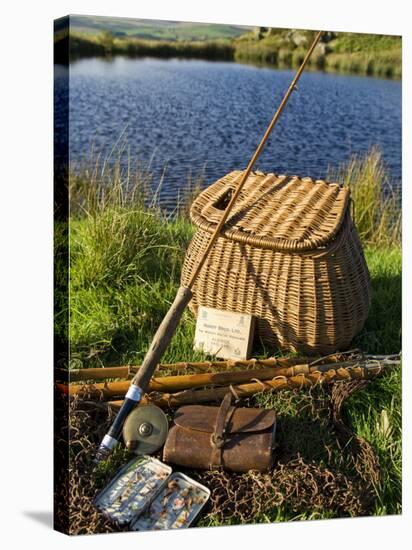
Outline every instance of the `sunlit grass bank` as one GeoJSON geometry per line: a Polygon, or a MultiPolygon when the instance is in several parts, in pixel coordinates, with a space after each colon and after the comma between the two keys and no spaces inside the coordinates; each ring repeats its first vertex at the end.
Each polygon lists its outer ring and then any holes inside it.
{"type": "MultiPolygon", "coordinates": [[[[71,302],[70,337],[73,356],[88,365],[101,360],[113,362],[137,362],[141,359],[155,329],[162,318],[174,296],[179,280],[183,258],[194,229],[185,213],[181,209],[171,213],[162,212],[158,205],[146,206],[151,177],[143,171],[134,175],[116,165],[98,169],[96,165],[70,177],[71,220],[70,227],[70,294],[71,302]]],[[[365,343],[369,352],[389,353],[398,350],[400,319],[399,299],[394,299],[400,292],[401,253],[400,248],[400,231],[401,221],[399,196],[381,189],[387,182],[380,152],[374,148],[365,158],[354,157],[345,165],[331,172],[332,179],[350,186],[354,203],[354,216],[374,281],[375,307],[359,340],[365,343]]],[[[194,321],[187,312],[165,359],[170,360],[192,357],[194,321]]]]}

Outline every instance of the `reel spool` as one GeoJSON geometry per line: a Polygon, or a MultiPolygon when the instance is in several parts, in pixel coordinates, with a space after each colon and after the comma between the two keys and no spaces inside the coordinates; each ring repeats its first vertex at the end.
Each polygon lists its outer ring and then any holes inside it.
{"type": "Polygon", "coordinates": [[[151,454],[161,448],[165,443],[168,432],[168,420],[164,412],[158,407],[154,405],[137,406],[129,415],[126,420],[123,427],[123,438],[127,449],[138,455],[151,454]]]}

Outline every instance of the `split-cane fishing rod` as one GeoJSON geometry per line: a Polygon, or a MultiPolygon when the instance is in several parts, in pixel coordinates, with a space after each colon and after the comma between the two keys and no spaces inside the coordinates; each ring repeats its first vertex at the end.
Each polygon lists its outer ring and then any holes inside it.
{"type": "Polygon", "coordinates": [[[272,130],[280,116],[302,73],[312,53],[321,38],[322,30],[316,36],[305,57],[282,100],[257,148],[247,166],[225,210],[210,239],[203,255],[191,276],[187,286],[180,287],[174,301],[159,327],[147,352],[141,367],[132,380],[124,401],[113,423],[101,443],[96,455],[96,462],[107,458],[111,451],[120,439],[122,428],[127,416],[140,401],[161,358],[175,332],[176,328],[183,313],[193,294],[192,289],[202,268],[230,213],[234,204],[242,189],[272,130]]]}

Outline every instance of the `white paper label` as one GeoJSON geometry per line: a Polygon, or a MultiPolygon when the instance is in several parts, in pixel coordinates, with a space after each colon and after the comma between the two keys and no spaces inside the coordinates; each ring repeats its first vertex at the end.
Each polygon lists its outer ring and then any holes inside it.
{"type": "Polygon", "coordinates": [[[207,307],[201,306],[199,308],[195,334],[194,349],[202,351],[220,358],[245,360],[249,358],[253,339],[254,319],[252,315],[219,310],[207,307]]]}

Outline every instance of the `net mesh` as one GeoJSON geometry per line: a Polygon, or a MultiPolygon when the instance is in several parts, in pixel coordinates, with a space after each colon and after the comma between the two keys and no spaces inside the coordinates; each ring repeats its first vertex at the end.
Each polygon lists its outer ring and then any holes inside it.
{"type": "MultiPolygon", "coordinates": [[[[376,502],[376,488],[380,478],[378,457],[368,442],[354,433],[344,413],[344,401],[354,392],[365,387],[370,382],[361,380],[338,383],[326,389],[316,388],[308,392],[294,390],[275,394],[275,407],[287,412],[289,400],[298,403],[298,414],[290,415],[279,413],[278,420],[277,447],[275,451],[275,466],[268,474],[251,471],[241,474],[222,471],[201,471],[180,469],[210,489],[211,497],[198,524],[203,525],[230,524],[275,521],[280,509],[292,519],[303,517],[345,517],[371,515],[376,502]]],[[[92,461],[99,443],[113,419],[113,414],[107,405],[76,398],[69,401],[60,399],[60,414],[66,417],[66,422],[61,422],[56,438],[56,452],[60,465],[67,462],[67,467],[56,470],[56,494],[55,525],[72,534],[86,534],[119,531],[123,529],[109,522],[93,505],[93,498],[127,459],[126,452],[120,448],[112,456],[109,463],[95,470],[92,461]],[[67,425],[70,430],[69,457],[66,456],[67,425]]],[[[241,404],[256,405],[256,396],[241,404]]],[[[265,394],[264,400],[272,397],[265,394]]]]}

